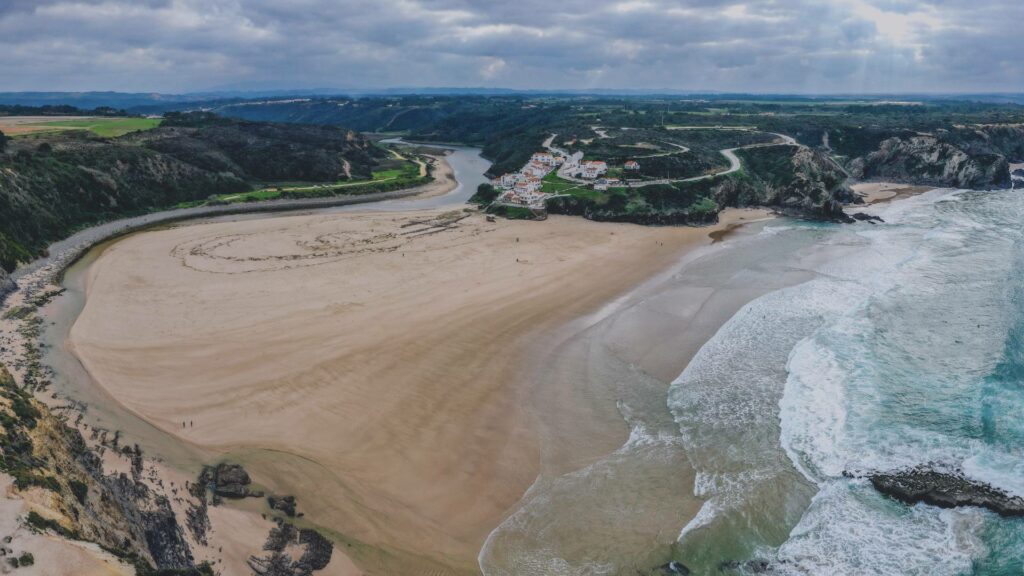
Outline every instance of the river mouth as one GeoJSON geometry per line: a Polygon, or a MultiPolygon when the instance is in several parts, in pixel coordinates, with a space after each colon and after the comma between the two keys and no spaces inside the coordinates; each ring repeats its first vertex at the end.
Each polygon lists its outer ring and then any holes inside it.
{"type": "MultiPolygon", "coordinates": [[[[581,325],[570,323],[568,336],[546,350],[539,339],[527,356],[537,363],[533,370],[489,374],[498,383],[514,374],[526,386],[513,393],[466,379],[454,385],[447,370],[469,360],[460,339],[470,329],[474,343],[494,337],[490,329],[520,321],[514,313],[495,323],[472,319],[440,337],[402,347],[397,340],[374,350],[396,350],[394,357],[410,363],[440,355],[440,364],[422,363],[424,374],[438,373],[436,389],[407,400],[395,395],[396,405],[329,438],[315,426],[317,411],[335,412],[357,421],[368,408],[350,412],[333,391],[281,426],[273,422],[293,399],[261,404],[256,400],[274,388],[246,389],[237,398],[250,398],[226,422],[259,417],[272,432],[259,438],[262,449],[238,440],[227,424],[211,428],[205,401],[190,403],[184,412],[152,417],[154,408],[125,395],[129,410],[95,384],[69,348],[48,350],[47,360],[66,380],[55,382],[58,391],[90,405],[85,417],[90,425],[122,430],[149,453],[186,470],[225,456],[250,466],[265,487],[312,503],[307,519],[351,545],[358,565],[395,570],[386,558],[400,557],[403,566],[430,565],[442,573],[516,574],[538,568],[559,573],[597,569],[614,572],[649,569],[675,557],[679,533],[702,510],[702,500],[693,497],[696,458],[670,402],[669,385],[707,341],[747,303],[767,293],[810,280],[817,261],[838,258],[835,247],[816,245],[833,227],[776,222],[735,228],[725,224],[709,238],[707,230],[647,229],[554,218],[545,225],[478,222],[449,238],[504,238],[515,252],[495,252],[516,270],[507,283],[523,282],[523,274],[602,243],[635,242],[630,255],[648,252],[677,235],[692,234],[704,246],[639,288],[628,282],[606,295],[581,292],[577,299],[591,298],[590,311],[617,293],[626,293],[581,325]],[[390,484],[405,475],[400,467],[372,469],[372,462],[394,450],[412,462],[426,451],[417,435],[444,446],[464,444],[479,426],[494,427],[507,417],[507,442],[522,443],[501,456],[495,476],[515,477],[515,482],[484,486],[479,498],[504,490],[499,526],[482,536],[448,533],[444,544],[421,536],[430,526],[401,515],[404,507],[382,508],[380,503],[418,489],[412,482],[390,484]],[[420,406],[434,399],[475,395],[506,395],[501,402],[471,407],[472,427],[451,430],[431,413],[444,406],[420,406]],[[533,248],[533,234],[565,227],[587,235],[552,236],[544,249],[533,248]],[[310,442],[283,445],[275,435],[291,427],[310,442]],[[382,436],[373,434],[384,422],[403,423],[382,436]],[[325,490],[344,497],[316,500],[325,490]]],[[[337,226],[325,215],[220,217],[141,234],[176,237],[173,242],[152,246],[152,258],[167,257],[178,246],[215,247],[177,252],[189,274],[223,275],[220,294],[249,298],[225,280],[233,274],[284,274],[284,268],[255,270],[256,263],[293,258],[283,247],[297,245],[291,221],[322,245],[318,258],[339,247],[337,226]]],[[[90,286],[98,260],[121,258],[142,246],[144,238],[130,236],[95,248],[66,272],[67,293],[49,306],[48,342],[65,343],[86,304],[86,291],[117,287],[110,283],[90,286]]],[[[338,314],[338,323],[307,343],[327,351],[346,347],[337,326],[369,332],[390,321],[385,315],[360,325],[346,315],[360,307],[338,296],[348,290],[343,275],[332,277],[310,301],[333,303],[307,314],[301,307],[284,309],[282,315],[299,314],[294,323],[279,324],[284,334],[325,314],[338,314]]],[[[493,263],[474,259],[474,250],[449,254],[405,245],[377,267],[420,265],[423,274],[470,261],[474,270],[493,263]]],[[[385,210],[361,206],[342,208],[373,235],[402,229],[405,208],[385,210]]],[[[305,394],[315,394],[324,382],[356,382],[363,376],[347,374],[357,364],[348,359],[334,366],[316,366],[318,377],[289,376],[287,381],[305,394]]],[[[466,453],[445,461],[444,467],[464,467],[466,478],[478,478],[494,454],[473,461],[466,453]]],[[[441,302],[440,294],[394,311],[396,327],[441,302]]],[[[289,266],[293,287],[319,281],[308,266],[289,266]]],[[[743,557],[740,550],[719,547],[707,564],[743,557]]],[[[446,279],[443,292],[461,291],[469,270],[446,279]]],[[[472,488],[447,486],[430,498],[437,503],[472,488]]],[[[470,504],[447,501],[442,516],[470,511],[470,504]]],[[[345,389],[345,394],[387,394],[384,386],[345,389]]],[[[534,290],[568,291],[551,276],[534,290]]],[[[595,258],[614,258],[626,273],[631,259],[600,251],[595,258]]],[[[178,272],[143,285],[141,294],[159,284],[176,282],[178,272]]],[[[389,359],[366,356],[361,359],[389,371],[389,359]]],[[[546,315],[570,306],[570,300],[555,299],[546,315]]],[[[267,351],[293,345],[267,337],[267,351]]],[[[455,307],[436,318],[448,321],[465,311],[455,307]]],[[[393,376],[378,381],[408,383],[398,372],[381,372],[393,376]]],[[[641,278],[665,269],[665,263],[645,268],[641,278]]],[[[165,318],[153,318],[154,329],[170,327],[165,318]]],[[[196,380],[181,363],[182,381],[196,380]]],[[[617,281],[606,274],[590,286],[617,281]]],[[[395,290],[411,278],[383,286],[395,290]]],[[[239,335],[254,329],[241,321],[239,335]]],[[[715,542],[728,542],[732,534],[722,534],[715,542]]],[[[243,345],[224,357],[246,352],[243,345]]],[[[247,308],[240,304],[232,322],[247,308]]]]}

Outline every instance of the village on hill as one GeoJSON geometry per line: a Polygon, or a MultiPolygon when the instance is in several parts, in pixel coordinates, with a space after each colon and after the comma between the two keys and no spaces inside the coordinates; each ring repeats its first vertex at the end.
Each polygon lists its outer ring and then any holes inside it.
{"type": "MultiPolygon", "coordinates": [[[[544,192],[544,178],[555,171],[560,179],[592,187],[596,190],[606,190],[612,186],[623,186],[627,183],[617,179],[606,178],[610,166],[603,160],[584,160],[583,152],[568,153],[552,146],[548,151],[535,152],[528,162],[517,172],[505,174],[493,180],[492,185],[502,191],[494,203],[500,205],[518,206],[536,209],[543,209],[547,200],[560,194],[544,192]]],[[[623,172],[639,173],[639,163],[631,159],[623,165],[623,172]]]]}

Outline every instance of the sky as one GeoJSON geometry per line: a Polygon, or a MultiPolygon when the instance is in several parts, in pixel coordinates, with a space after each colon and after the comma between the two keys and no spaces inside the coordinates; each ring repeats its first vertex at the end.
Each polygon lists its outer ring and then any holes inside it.
{"type": "Polygon", "coordinates": [[[521,89],[657,89],[772,93],[1024,92],[1024,0],[240,0],[0,0],[0,91],[78,91],[99,90],[176,93],[229,89],[387,88],[392,87],[497,87],[521,89]]]}

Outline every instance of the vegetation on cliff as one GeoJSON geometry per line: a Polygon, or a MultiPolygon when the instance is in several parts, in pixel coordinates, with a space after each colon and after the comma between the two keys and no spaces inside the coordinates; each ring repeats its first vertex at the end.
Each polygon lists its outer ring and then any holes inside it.
{"type": "Polygon", "coordinates": [[[11,139],[0,154],[0,265],[7,270],[40,254],[49,243],[93,223],[216,196],[238,194],[279,181],[300,182],[337,182],[372,177],[373,168],[389,154],[357,133],[340,128],[256,123],[220,118],[207,114],[170,114],[161,127],[116,138],[103,138],[81,131],[11,139]]]}
{"type": "MultiPolygon", "coordinates": [[[[44,513],[32,509],[24,520],[35,530],[52,532],[66,538],[93,542],[136,567],[138,574],[212,574],[208,567],[197,566],[178,526],[166,498],[154,494],[134,476],[118,475],[105,476],[98,456],[88,448],[80,433],[56,416],[25,389],[19,387],[5,366],[0,365],[0,445],[5,456],[0,461],[0,470],[13,476],[17,490],[41,489],[52,493],[51,506],[44,513]]],[[[140,458],[136,449],[128,446],[117,447],[116,442],[111,448],[124,450],[140,458]]]]}

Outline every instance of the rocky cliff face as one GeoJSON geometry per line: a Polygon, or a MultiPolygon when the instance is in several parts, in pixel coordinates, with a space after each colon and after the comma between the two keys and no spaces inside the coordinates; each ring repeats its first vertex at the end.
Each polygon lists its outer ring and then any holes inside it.
{"type": "MultiPolygon", "coordinates": [[[[133,466],[132,474],[104,475],[99,456],[88,448],[82,436],[16,383],[4,366],[0,365],[0,446],[5,454],[0,470],[13,476],[17,490],[44,490],[50,493],[48,512],[29,516],[28,523],[37,529],[54,532],[66,538],[95,542],[144,571],[153,567],[160,569],[188,569],[194,566],[193,557],[166,497],[155,494],[138,479],[139,469],[133,466]]],[[[108,449],[132,451],[130,447],[118,447],[116,437],[108,449]]],[[[141,456],[135,448],[135,461],[141,462],[141,456]]]]}
{"type": "Polygon", "coordinates": [[[796,179],[781,193],[780,202],[784,208],[796,207],[799,211],[827,219],[846,219],[842,209],[842,204],[856,201],[851,189],[845,184],[848,177],[847,172],[826,154],[801,146],[792,156],[792,163],[796,179]]]}
{"type": "Polygon", "coordinates": [[[773,207],[791,215],[815,219],[848,221],[842,209],[842,204],[856,201],[856,197],[845,183],[848,177],[846,171],[825,153],[803,146],[789,145],[751,148],[740,151],[744,164],[744,175],[733,180],[721,183],[716,191],[716,199],[720,205],[761,205],[773,207]]]}
{"type": "Polygon", "coordinates": [[[965,139],[963,134],[944,133],[937,135],[922,135],[905,138],[895,137],[883,141],[879,149],[851,162],[849,168],[851,176],[862,180],[881,179],[897,182],[972,189],[991,189],[1008,187],[1010,183],[1008,160],[993,147],[985,144],[983,140],[965,139]]]}

